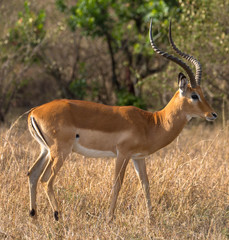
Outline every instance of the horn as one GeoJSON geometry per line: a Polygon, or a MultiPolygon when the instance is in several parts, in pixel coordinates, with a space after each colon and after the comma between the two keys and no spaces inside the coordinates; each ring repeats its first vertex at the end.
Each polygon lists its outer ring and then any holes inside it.
{"type": "Polygon", "coordinates": [[[171,55],[166,52],[164,52],[157,47],[154,42],[152,36],[152,18],[151,18],[149,34],[150,41],[151,45],[155,52],[161,55],[167,59],[168,59],[174,62],[180,66],[185,70],[189,77],[191,85],[194,89],[196,86],[196,82],[195,77],[191,69],[188,65],[178,58],[172,55],[171,55]]]}
{"type": "Polygon", "coordinates": [[[172,38],[171,26],[171,22],[170,20],[169,31],[169,40],[171,45],[174,50],[174,51],[187,60],[193,63],[195,67],[196,71],[195,79],[198,85],[200,85],[201,81],[201,76],[202,70],[200,62],[192,56],[189,55],[180,51],[175,44],[172,38]]]}

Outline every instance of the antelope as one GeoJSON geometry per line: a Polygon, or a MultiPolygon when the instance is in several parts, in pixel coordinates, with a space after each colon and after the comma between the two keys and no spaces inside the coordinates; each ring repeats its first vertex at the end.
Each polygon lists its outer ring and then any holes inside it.
{"type": "Polygon", "coordinates": [[[152,219],[152,206],[150,196],[150,190],[146,167],[145,158],[160,149],[172,142],[180,133],[186,124],[194,117],[204,118],[208,121],[212,121],[216,119],[217,115],[205,99],[200,85],[201,81],[201,66],[198,60],[191,56],[180,51],[173,42],[171,31],[171,22],[169,28],[169,39],[173,50],[182,57],[194,64],[196,72],[195,76],[187,64],[180,59],[159,49],[155,44],[152,35],[152,20],[151,20],[149,33],[150,43],[155,52],[167,59],[172,61],[179,65],[187,73],[189,80],[183,73],[179,73],[178,78],[178,89],[170,101],[162,110],[154,112],[148,112],[132,106],[109,106],[97,103],[86,101],[62,99],[52,101],[43,105],[33,108],[28,115],[28,127],[31,134],[40,145],[41,151],[39,157],[28,172],[30,196],[30,216],[36,217],[37,213],[36,200],[37,187],[38,179],[42,183],[53,211],[55,220],[59,220],[59,213],[57,201],[54,195],[53,187],[54,181],[67,156],[72,152],[88,157],[96,158],[109,157],[116,158],[114,174],[114,181],[111,193],[111,199],[108,217],[108,222],[113,219],[118,196],[123,180],[126,168],[129,161],[131,159],[142,187],[146,204],[147,211],[150,219],[152,219]]]}

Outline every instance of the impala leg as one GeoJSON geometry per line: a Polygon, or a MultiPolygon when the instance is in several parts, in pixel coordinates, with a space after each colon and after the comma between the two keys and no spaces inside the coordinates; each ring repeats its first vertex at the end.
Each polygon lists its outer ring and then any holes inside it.
{"type": "Polygon", "coordinates": [[[150,221],[154,220],[153,219],[152,212],[152,206],[150,196],[150,191],[149,182],[147,174],[146,167],[145,159],[133,159],[133,163],[134,163],[135,170],[141,183],[143,190],[145,196],[146,204],[148,211],[150,221]]]}
{"type": "Polygon", "coordinates": [[[58,213],[59,215],[58,209],[58,205],[54,194],[53,187],[54,181],[57,174],[62,166],[65,159],[65,157],[62,157],[59,156],[55,157],[51,157],[51,158],[42,175],[41,180],[42,184],[44,188],[50,204],[54,213],[54,217],[57,222],[59,218],[58,213]]]}
{"type": "Polygon", "coordinates": [[[29,184],[30,202],[30,216],[32,216],[32,217],[36,215],[36,202],[37,184],[38,180],[40,176],[44,170],[48,162],[48,151],[46,148],[42,148],[41,151],[41,152],[38,158],[31,168],[30,169],[28,173],[29,180],[29,184]]]}
{"type": "Polygon", "coordinates": [[[119,192],[121,188],[123,181],[126,168],[127,165],[129,161],[129,158],[126,157],[121,154],[119,154],[116,160],[115,167],[114,183],[113,185],[111,198],[111,202],[110,206],[109,213],[108,221],[110,222],[113,218],[117,200],[119,192]]]}

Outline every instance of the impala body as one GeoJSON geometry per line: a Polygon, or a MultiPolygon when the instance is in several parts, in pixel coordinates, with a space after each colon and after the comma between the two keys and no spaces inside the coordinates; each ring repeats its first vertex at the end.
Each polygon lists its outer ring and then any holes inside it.
{"type": "Polygon", "coordinates": [[[165,108],[159,111],[153,113],[130,106],[121,107],[117,106],[108,106],[101,104],[84,101],[61,99],[63,100],[56,100],[32,109],[28,117],[28,125],[31,133],[41,146],[41,153],[37,160],[28,172],[30,191],[30,216],[36,216],[36,192],[38,179],[42,182],[53,210],[55,219],[58,220],[58,207],[53,190],[53,182],[65,159],[72,151],[87,157],[116,157],[114,180],[114,184],[112,190],[111,203],[109,213],[109,220],[113,218],[117,197],[122,184],[126,167],[130,159],[132,159],[136,171],[142,185],[146,201],[149,216],[152,217],[152,207],[150,198],[149,183],[146,170],[145,157],[164,147],[173,141],[179,134],[187,122],[193,117],[201,117],[211,121],[218,117],[206,101],[200,87],[201,67],[198,61],[192,57],[181,52],[176,47],[172,40],[171,31],[170,26],[170,41],[173,48],[178,54],[190,61],[196,66],[196,76],[194,76],[190,68],[181,60],[158,49],[154,43],[151,34],[152,23],[151,22],[150,33],[151,45],[156,52],[181,66],[187,73],[190,80],[190,85],[184,74],[180,73],[178,77],[178,90],[165,108]]]}

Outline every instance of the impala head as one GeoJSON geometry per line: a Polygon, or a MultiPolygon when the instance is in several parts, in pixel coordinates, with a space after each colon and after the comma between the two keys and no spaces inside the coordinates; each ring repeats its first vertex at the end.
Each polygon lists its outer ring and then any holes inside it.
{"type": "Polygon", "coordinates": [[[198,85],[194,88],[188,83],[188,79],[186,77],[182,72],[178,76],[179,92],[178,96],[180,101],[182,102],[182,108],[186,115],[188,120],[192,118],[193,117],[199,117],[204,118],[208,121],[212,121],[216,119],[217,115],[207,102],[204,96],[200,86],[198,85]]]}
{"type": "Polygon", "coordinates": [[[173,41],[171,31],[171,23],[170,21],[169,33],[169,37],[170,43],[174,51],[182,57],[194,64],[196,71],[196,75],[194,75],[190,67],[184,62],[180,59],[174,56],[160,50],[155,44],[152,37],[152,20],[151,18],[150,29],[149,33],[151,45],[155,52],[170,60],[174,62],[183,68],[187,74],[189,78],[190,84],[189,84],[188,80],[184,74],[180,73],[178,76],[179,94],[177,94],[181,102],[182,108],[187,117],[187,119],[191,119],[193,117],[199,117],[204,118],[209,121],[214,121],[217,117],[217,115],[208,103],[204,97],[203,93],[200,86],[201,82],[201,72],[202,74],[201,64],[194,57],[182,52],[178,49],[173,41]]]}

